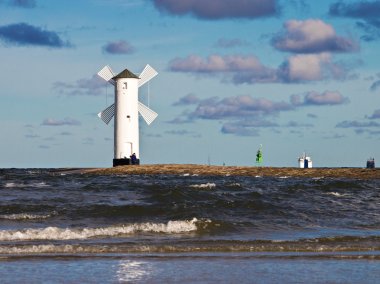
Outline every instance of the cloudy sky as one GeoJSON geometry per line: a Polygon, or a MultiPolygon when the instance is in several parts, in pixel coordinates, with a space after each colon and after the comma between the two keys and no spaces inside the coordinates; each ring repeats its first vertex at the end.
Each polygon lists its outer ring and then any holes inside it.
{"type": "Polygon", "coordinates": [[[158,118],[149,126],[140,120],[140,156],[142,163],[183,163],[241,165],[255,165],[255,153],[262,143],[265,166],[297,166],[297,157],[305,151],[310,154],[316,167],[364,166],[368,157],[380,158],[380,1],[245,0],[0,0],[0,60],[1,64],[0,91],[0,167],[107,167],[112,165],[113,151],[113,121],[107,126],[97,117],[97,113],[113,103],[113,88],[97,77],[96,73],[105,65],[109,65],[117,73],[127,68],[138,75],[148,62],[160,74],[140,89],[140,100],[158,113],[158,118]]]}

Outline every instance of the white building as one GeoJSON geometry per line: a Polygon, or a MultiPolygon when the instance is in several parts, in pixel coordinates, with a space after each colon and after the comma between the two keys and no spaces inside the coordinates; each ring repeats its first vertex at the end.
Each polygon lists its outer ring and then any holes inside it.
{"type": "Polygon", "coordinates": [[[312,168],[312,162],[311,157],[307,156],[306,157],[306,153],[303,153],[298,159],[299,164],[299,168],[312,168]]]}

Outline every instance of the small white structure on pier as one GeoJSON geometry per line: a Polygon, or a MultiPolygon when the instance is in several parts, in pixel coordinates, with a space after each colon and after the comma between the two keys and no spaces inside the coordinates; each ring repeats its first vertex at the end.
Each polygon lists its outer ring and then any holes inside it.
{"type": "Polygon", "coordinates": [[[307,156],[306,153],[303,153],[298,159],[299,164],[299,168],[312,168],[312,162],[311,157],[307,156]]]}

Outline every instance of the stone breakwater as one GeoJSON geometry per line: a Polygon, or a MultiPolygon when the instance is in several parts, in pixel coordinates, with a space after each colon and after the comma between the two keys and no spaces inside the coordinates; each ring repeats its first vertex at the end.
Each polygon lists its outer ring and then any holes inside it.
{"type": "Polygon", "coordinates": [[[121,166],[110,168],[79,169],[74,171],[89,174],[122,174],[145,175],[168,175],[172,174],[177,175],[206,175],[210,176],[214,175],[219,176],[246,176],[269,177],[299,177],[330,178],[344,178],[367,179],[380,179],[380,169],[352,168],[317,168],[305,169],[286,167],[264,167],[242,166],[223,166],[207,165],[185,164],[155,164],[155,165],[121,166]]]}

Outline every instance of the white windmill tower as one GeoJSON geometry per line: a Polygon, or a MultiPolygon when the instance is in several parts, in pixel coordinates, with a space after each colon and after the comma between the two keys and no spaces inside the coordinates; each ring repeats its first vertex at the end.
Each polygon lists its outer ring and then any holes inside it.
{"type": "Polygon", "coordinates": [[[114,127],[114,153],[113,166],[136,164],[140,164],[139,141],[139,120],[138,113],[140,113],[149,126],[154,121],[158,114],[140,102],[138,100],[138,89],[158,74],[150,65],[147,65],[138,77],[127,69],[118,74],[116,76],[108,65],[98,72],[98,76],[102,78],[113,85],[115,90],[115,102],[97,115],[108,125],[114,115],[115,118],[114,127]]]}

